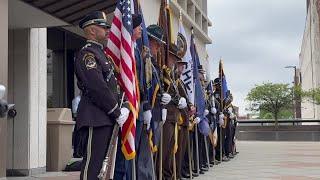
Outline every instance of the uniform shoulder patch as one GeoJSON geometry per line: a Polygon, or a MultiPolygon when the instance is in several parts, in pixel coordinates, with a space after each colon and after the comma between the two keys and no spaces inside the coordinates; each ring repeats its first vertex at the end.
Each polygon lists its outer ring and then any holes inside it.
{"type": "Polygon", "coordinates": [[[97,67],[97,65],[94,54],[90,53],[86,53],[83,57],[83,60],[87,69],[88,70],[92,69],[96,69],[97,67]]]}

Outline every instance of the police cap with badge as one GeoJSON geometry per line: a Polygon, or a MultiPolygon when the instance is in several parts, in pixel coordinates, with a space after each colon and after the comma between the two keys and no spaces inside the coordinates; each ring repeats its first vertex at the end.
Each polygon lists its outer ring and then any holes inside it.
{"type": "Polygon", "coordinates": [[[219,78],[215,78],[213,82],[213,85],[216,86],[220,86],[221,84],[221,79],[219,78]]]}
{"type": "Polygon", "coordinates": [[[202,65],[199,65],[198,68],[198,72],[202,74],[205,74],[206,72],[202,65]]]}
{"type": "Polygon", "coordinates": [[[79,23],[79,27],[82,29],[90,25],[95,25],[100,26],[107,29],[111,28],[111,25],[107,22],[106,15],[104,12],[100,11],[95,11],[86,15],[79,23]]]}
{"type": "Polygon", "coordinates": [[[167,43],[163,40],[164,38],[164,32],[162,28],[160,26],[153,24],[154,25],[149,25],[147,28],[147,33],[148,37],[149,37],[159,42],[160,43],[165,44],[167,43]]]}
{"type": "Polygon", "coordinates": [[[142,21],[142,16],[139,14],[132,14],[133,28],[134,29],[140,25],[141,25],[142,21]]]}
{"type": "Polygon", "coordinates": [[[181,34],[180,38],[178,34],[177,43],[178,44],[172,43],[169,45],[169,53],[173,55],[176,59],[176,64],[186,65],[188,63],[185,61],[183,61],[183,57],[185,56],[187,47],[186,47],[187,45],[185,39],[181,34]]]}

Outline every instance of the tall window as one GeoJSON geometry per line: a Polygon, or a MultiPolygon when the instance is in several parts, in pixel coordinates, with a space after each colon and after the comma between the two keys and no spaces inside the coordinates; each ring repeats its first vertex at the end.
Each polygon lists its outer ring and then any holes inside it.
{"type": "Polygon", "coordinates": [[[61,108],[66,107],[71,108],[71,104],[72,100],[76,94],[76,90],[74,72],[74,57],[76,52],[85,44],[85,40],[81,37],[67,31],[57,28],[48,28],[47,35],[48,50],[47,51],[47,104],[48,108],[61,108]]]}

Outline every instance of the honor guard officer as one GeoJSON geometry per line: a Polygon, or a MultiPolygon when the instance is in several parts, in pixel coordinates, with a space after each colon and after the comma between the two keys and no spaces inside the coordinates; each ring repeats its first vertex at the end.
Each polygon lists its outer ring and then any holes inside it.
{"type": "Polygon", "coordinates": [[[224,110],[221,103],[221,82],[220,78],[216,78],[214,81],[215,90],[214,95],[214,96],[218,103],[216,103],[216,108],[219,113],[217,113],[218,125],[218,140],[216,148],[216,159],[219,161],[229,161],[229,160],[225,155],[225,130],[224,126],[225,122],[225,116],[223,112],[224,110]],[[222,154],[222,158],[221,159],[220,154],[222,154]],[[220,132],[221,130],[221,134],[220,132]]]}
{"type": "Polygon", "coordinates": [[[210,165],[214,165],[215,163],[215,149],[217,141],[215,134],[215,131],[217,127],[216,115],[217,113],[216,104],[218,103],[214,96],[214,89],[213,84],[214,84],[213,80],[210,80],[209,84],[207,86],[207,93],[208,99],[207,103],[209,107],[207,108],[211,111],[210,112],[207,116],[208,120],[209,120],[211,132],[209,135],[210,140],[211,144],[209,147],[209,153],[210,165]]]}
{"type": "MultiPolygon", "coordinates": [[[[163,29],[159,26],[154,24],[147,27],[147,32],[150,48],[151,58],[152,78],[151,87],[152,87],[148,93],[152,100],[148,102],[152,110],[152,118],[151,122],[153,130],[154,139],[154,143],[155,147],[160,147],[161,131],[162,126],[161,125],[161,121],[164,125],[166,118],[166,111],[162,107],[166,105],[171,101],[171,96],[165,92],[160,78],[161,76],[160,72],[162,71],[161,67],[157,61],[157,55],[162,45],[167,43],[163,41],[164,35],[163,29]]],[[[156,170],[156,174],[160,176],[162,170],[160,170],[161,165],[160,164],[160,160],[161,148],[157,148],[158,150],[156,156],[157,161],[155,163],[157,167],[156,170]]],[[[161,179],[158,176],[157,179],[161,179]]],[[[143,104],[146,105],[148,104],[143,104]]]]}
{"type": "Polygon", "coordinates": [[[80,180],[96,180],[99,173],[109,145],[115,123],[118,123],[120,127],[122,126],[128,117],[129,111],[123,103],[122,109],[120,106],[122,99],[123,101],[122,94],[118,85],[114,70],[113,62],[104,55],[103,45],[107,39],[110,27],[106,20],[106,16],[103,12],[95,11],[87,15],[80,21],[79,25],[84,31],[87,43],[78,53],[75,60],[75,71],[78,82],[78,86],[81,91],[82,95],[79,105],[77,115],[77,119],[76,123],[81,135],[81,145],[80,152],[83,156],[83,163],[81,169],[80,180]]]}
{"type": "MultiPolygon", "coordinates": [[[[139,81],[140,95],[140,101],[139,116],[136,123],[136,131],[135,142],[137,155],[135,160],[136,166],[136,179],[141,180],[147,180],[151,179],[155,176],[154,172],[153,155],[150,148],[148,136],[148,132],[150,128],[152,116],[151,107],[149,102],[150,100],[147,94],[148,89],[146,81],[146,72],[149,67],[151,73],[151,61],[149,52],[147,52],[146,47],[139,48],[137,42],[135,45],[135,53],[137,73],[137,77],[139,81]]],[[[142,16],[139,14],[132,14],[133,22],[133,40],[138,41],[142,36],[142,29],[141,25],[142,21],[142,16]]]]}
{"type": "MultiPolygon", "coordinates": [[[[180,78],[181,75],[187,63],[185,60],[184,62],[181,58],[176,61],[177,70],[176,68],[176,78],[177,86],[179,93],[180,96],[186,99],[187,103],[187,107],[183,108],[183,105],[182,107],[178,107],[181,115],[180,116],[178,120],[179,129],[178,134],[178,149],[176,155],[177,167],[177,179],[182,179],[183,177],[183,161],[186,153],[190,153],[191,152],[187,152],[188,148],[187,143],[190,142],[188,130],[189,125],[190,121],[190,116],[194,114],[195,112],[195,108],[189,100],[188,98],[187,91],[183,82],[180,78]]],[[[183,57],[185,53],[186,52],[182,53],[178,52],[178,56],[183,57]]],[[[183,42],[183,43],[185,47],[187,46],[186,41],[183,42]]],[[[184,162],[188,164],[189,161],[184,162]]],[[[190,156],[191,158],[191,153],[190,156]]]]}
{"type": "Polygon", "coordinates": [[[225,109],[224,107],[224,113],[226,117],[225,128],[225,156],[228,158],[233,158],[232,151],[232,127],[231,120],[232,120],[234,115],[233,114],[232,104],[233,98],[232,93],[231,95],[230,90],[228,90],[226,94],[226,98],[224,100],[225,109]]]}
{"type": "MultiPolygon", "coordinates": [[[[199,131],[198,138],[199,136],[199,160],[200,170],[200,174],[202,174],[207,171],[208,171],[209,165],[206,163],[208,162],[207,157],[207,149],[205,141],[208,141],[204,139],[206,139],[210,131],[209,124],[207,118],[206,118],[200,122],[198,127],[199,131]]],[[[209,114],[206,91],[205,89],[207,81],[206,82],[205,76],[206,72],[202,65],[200,65],[198,66],[199,76],[203,93],[205,97],[205,106],[204,115],[205,117],[209,114]]]]}
{"type": "Polygon", "coordinates": [[[169,49],[169,54],[168,65],[165,69],[165,74],[164,78],[165,86],[166,91],[173,97],[171,102],[167,105],[167,109],[168,113],[166,122],[163,127],[163,165],[164,163],[163,170],[164,173],[163,176],[164,179],[172,179],[177,174],[173,174],[177,171],[176,170],[172,163],[176,164],[174,156],[175,156],[174,147],[176,144],[175,134],[177,129],[175,128],[179,118],[180,114],[180,110],[187,107],[187,102],[185,97],[181,97],[175,78],[174,74],[176,61],[181,60],[181,56],[178,56],[179,48],[174,44],[170,44],[169,49]]]}

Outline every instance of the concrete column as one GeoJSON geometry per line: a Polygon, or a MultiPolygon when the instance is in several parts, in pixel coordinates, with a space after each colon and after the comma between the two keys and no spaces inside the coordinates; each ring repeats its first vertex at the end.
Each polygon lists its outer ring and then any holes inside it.
{"type": "MultiPolygon", "coordinates": [[[[0,20],[1,24],[0,29],[0,40],[1,38],[0,45],[0,84],[7,86],[8,76],[8,0],[1,0],[0,3],[0,20]]],[[[7,133],[7,121],[6,119],[2,119],[0,117],[0,169],[0,179],[6,176],[6,163],[7,151],[6,147],[7,141],[6,137],[7,133]]]]}
{"type": "Polygon", "coordinates": [[[8,120],[9,124],[8,143],[8,157],[7,165],[8,175],[31,175],[45,172],[46,160],[46,133],[47,87],[47,68],[47,39],[46,28],[35,28],[31,29],[22,29],[10,30],[9,57],[10,61],[9,74],[10,74],[9,81],[12,89],[9,93],[13,103],[16,104],[17,116],[13,119],[8,120]]]}
{"type": "Polygon", "coordinates": [[[46,28],[33,28],[30,32],[30,54],[29,65],[30,73],[29,77],[30,83],[30,89],[29,93],[30,101],[30,141],[30,169],[37,169],[42,168],[41,171],[45,171],[46,161],[46,139],[47,129],[46,131],[47,123],[47,59],[47,33],[46,28]]]}

